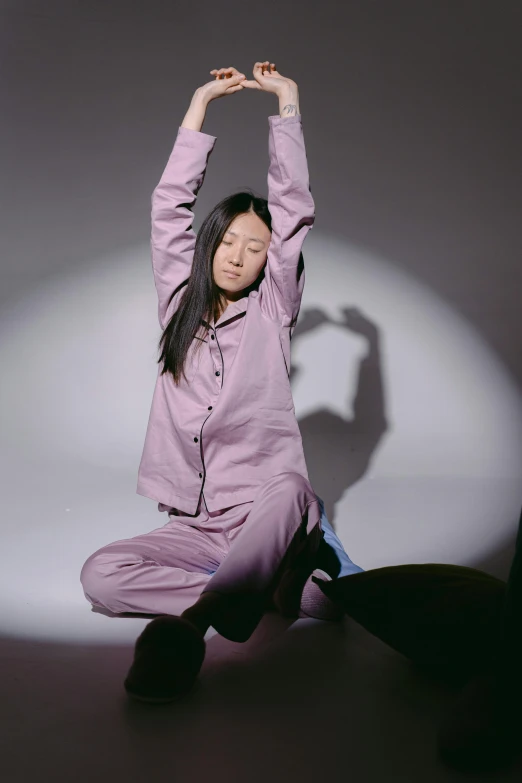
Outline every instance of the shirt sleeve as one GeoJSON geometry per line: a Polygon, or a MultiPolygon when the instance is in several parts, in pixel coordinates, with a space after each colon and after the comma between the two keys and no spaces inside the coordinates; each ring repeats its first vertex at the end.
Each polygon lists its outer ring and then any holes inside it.
{"type": "Polygon", "coordinates": [[[180,126],[172,151],[159,183],[154,190],[151,199],[151,238],[150,242],[153,273],[158,297],[158,318],[162,331],[166,325],[170,297],[190,276],[196,239],[196,234],[192,228],[194,218],[193,207],[204,178],[209,156],[214,147],[217,137],[180,126]]]}
{"type": "Polygon", "coordinates": [[[309,175],[301,118],[299,114],[288,117],[274,115],[269,117],[269,159],[268,182],[268,205],[272,221],[272,235],[268,251],[264,277],[259,286],[261,307],[269,317],[276,320],[284,326],[294,326],[299,312],[305,279],[304,266],[301,250],[308,231],[312,228],[315,217],[315,206],[309,184],[309,175]]]}

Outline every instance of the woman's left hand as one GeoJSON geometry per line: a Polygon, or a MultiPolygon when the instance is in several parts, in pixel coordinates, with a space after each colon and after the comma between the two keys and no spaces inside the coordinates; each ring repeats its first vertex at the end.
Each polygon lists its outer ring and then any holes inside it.
{"type": "Polygon", "coordinates": [[[298,87],[295,81],[279,73],[275,68],[275,64],[268,61],[256,62],[253,70],[254,80],[242,80],[241,85],[245,88],[255,89],[273,93],[279,96],[287,91],[298,92],[298,87]]]}
{"type": "Polygon", "coordinates": [[[204,97],[207,103],[219,97],[241,91],[245,76],[234,67],[227,68],[215,69],[209,72],[215,77],[212,81],[205,84],[198,88],[198,93],[204,97]]]}

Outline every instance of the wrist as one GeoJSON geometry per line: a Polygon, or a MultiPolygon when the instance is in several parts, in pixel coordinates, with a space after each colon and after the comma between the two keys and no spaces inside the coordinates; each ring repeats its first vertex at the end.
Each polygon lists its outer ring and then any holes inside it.
{"type": "Polygon", "coordinates": [[[197,131],[201,131],[205,118],[208,100],[196,90],[193,96],[189,107],[182,122],[182,127],[183,127],[197,131]]]}
{"type": "Polygon", "coordinates": [[[279,104],[279,112],[281,117],[294,116],[300,114],[298,89],[286,89],[278,94],[279,104]]]}
{"type": "Polygon", "coordinates": [[[202,87],[197,88],[192,98],[191,104],[202,108],[206,108],[211,99],[206,94],[202,87]]]}

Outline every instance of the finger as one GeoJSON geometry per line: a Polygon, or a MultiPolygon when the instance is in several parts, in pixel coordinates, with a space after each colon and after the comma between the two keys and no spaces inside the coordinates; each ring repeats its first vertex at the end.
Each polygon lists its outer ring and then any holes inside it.
{"type": "Polygon", "coordinates": [[[226,88],[224,92],[224,94],[228,94],[230,93],[239,91],[244,89],[242,84],[232,84],[226,88]]]}
{"type": "Polygon", "coordinates": [[[242,81],[238,76],[234,76],[229,80],[227,80],[227,83],[224,89],[224,93],[226,94],[230,92],[236,91],[239,89],[243,89],[242,81]]]}
{"type": "Polygon", "coordinates": [[[230,78],[234,75],[243,74],[234,67],[229,67],[227,68],[215,69],[210,73],[215,73],[224,78],[230,78]]]}
{"type": "Polygon", "coordinates": [[[245,75],[241,73],[237,72],[233,73],[229,72],[225,72],[219,75],[215,78],[222,79],[244,78],[245,78],[245,75]]]}
{"type": "Polygon", "coordinates": [[[254,68],[254,74],[263,75],[270,75],[271,65],[269,61],[264,61],[262,62],[260,61],[255,63],[254,68]]]}
{"type": "Polygon", "coordinates": [[[256,63],[254,66],[253,70],[253,74],[256,81],[263,75],[262,68],[262,63],[256,63]]]}
{"type": "Polygon", "coordinates": [[[227,85],[226,89],[228,89],[228,84],[230,87],[234,87],[239,83],[243,82],[244,81],[243,77],[235,76],[237,75],[233,75],[229,78],[231,79],[226,79],[227,85]]]}
{"type": "Polygon", "coordinates": [[[236,84],[236,83],[244,81],[245,77],[242,75],[232,74],[228,77],[230,78],[225,77],[221,78],[220,75],[216,76],[216,80],[224,82],[236,84]]]}

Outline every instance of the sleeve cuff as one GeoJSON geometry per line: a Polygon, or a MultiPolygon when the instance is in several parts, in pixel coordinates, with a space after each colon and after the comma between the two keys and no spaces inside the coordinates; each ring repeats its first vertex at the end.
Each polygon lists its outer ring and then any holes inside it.
{"type": "Polygon", "coordinates": [[[187,128],[183,126],[179,126],[176,141],[186,146],[195,147],[201,146],[203,142],[209,146],[213,146],[218,138],[214,136],[200,131],[187,128]]]}
{"type": "Polygon", "coordinates": [[[302,122],[301,114],[292,115],[287,117],[282,117],[278,114],[276,115],[272,115],[268,117],[269,125],[271,127],[275,125],[284,124],[298,123],[302,122]]]}

